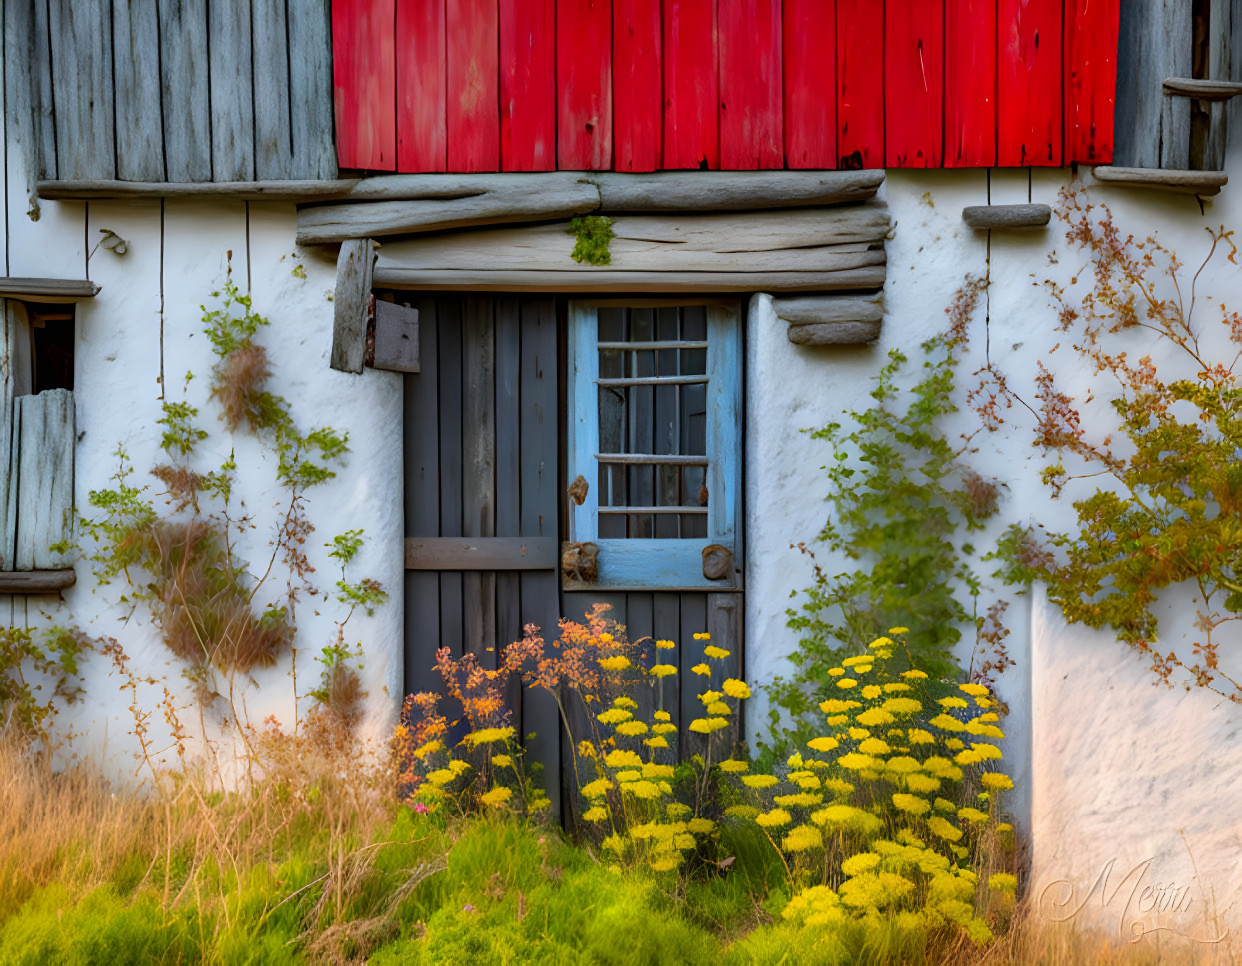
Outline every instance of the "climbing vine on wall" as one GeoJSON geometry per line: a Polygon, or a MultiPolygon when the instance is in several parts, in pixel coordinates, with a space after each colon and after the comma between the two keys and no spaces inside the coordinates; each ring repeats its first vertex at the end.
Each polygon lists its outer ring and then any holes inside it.
{"type": "Polygon", "coordinates": [[[1197,293],[1203,269],[1222,256],[1233,264],[1237,252],[1230,230],[1207,229],[1206,254],[1188,279],[1180,258],[1151,235],[1141,239],[1120,232],[1107,206],[1092,203],[1083,189],[1062,190],[1058,211],[1071,248],[1087,255],[1087,268],[1066,287],[1051,280],[1043,282],[1056,307],[1069,350],[1102,386],[1083,398],[1066,392],[1051,362],[1040,362],[1032,391],[1024,395],[991,363],[979,371],[971,402],[987,429],[998,430],[1016,406],[1032,418],[1034,446],[1049,458],[1042,478],[1054,496],[1072,496],[1077,524],[1059,532],[1033,525],[1010,527],[1000,546],[1004,577],[1014,583],[1039,579],[1070,622],[1114,629],[1121,640],[1143,653],[1161,680],[1208,688],[1240,702],[1242,687],[1221,665],[1221,647],[1242,617],[1242,392],[1235,371],[1242,354],[1242,314],[1197,293]],[[1192,627],[1182,628],[1188,647],[1160,638],[1160,593],[1171,586],[1190,590],[1198,610],[1192,627]],[[1094,397],[1107,395],[1114,419],[1101,420],[1108,410],[1094,397]]]}
{"type": "MultiPolygon", "coordinates": [[[[975,629],[976,649],[968,673],[976,679],[991,680],[1010,663],[1005,647],[1004,602],[998,602],[981,615],[977,607],[981,584],[975,570],[976,551],[969,536],[997,511],[1000,487],[968,466],[969,440],[951,438],[944,420],[957,409],[953,401],[959,342],[951,333],[922,344],[921,376],[913,386],[902,387],[911,361],[895,348],[875,379],[871,408],[847,413],[849,425],[833,422],[812,434],[832,447],[827,473],[829,518],[817,539],[818,548],[857,562],[855,568],[833,575],[817,557],[817,547],[803,543],[797,546],[814,559],[814,583],[799,594],[797,607],[788,610],[788,624],[802,636],[791,658],[796,673],[774,682],[769,692],[773,705],[771,727],[778,744],[793,737],[781,722],[793,719],[801,729],[811,728],[814,708],[835,689],[828,672],[842,654],[865,646],[894,627],[908,628],[908,650],[900,658],[937,676],[953,678],[961,672],[953,652],[966,630],[975,629]]],[[[984,283],[972,279],[960,292],[949,314],[968,317],[974,312],[984,283]]]]}
{"type": "MultiPolygon", "coordinates": [[[[201,443],[210,435],[199,424],[200,411],[186,400],[165,400],[160,420],[163,460],[149,471],[163,486],[162,494],[136,482],[133,464],[122,447],[110,486],[89,492],[90,514],[82,518],[82,530],[93,541],[88,557],[100,582],[124,581],[120,602],[132,609],[146,607],[166,646],[181,661],[204,706],[226,701],[234,721],[241,722],[235,696],[237,683],[256,668],[271,666],[292,647],[298,601],[317,592],[305,544],[315,529],[307,513],[307,492],[331,479],[348,452],[347,436],[327,426],[304,430],[297,424],[288,401],[267,389],[272,365],[256,335],[269,324],[229,277],[211,308],[203,307],[202,325],[212,347],[211,396],[229,433],[252,433],[262,444],[283,498],[270,541],[270,553],[255,565],[240,556],[245,533],[257,525],[239,494],[238,465],[234,452],[212,469],[202,467],[201,443]]],[[[324,649],[322,687],[310,693],[326,701],[334,695],[356,712],[360,689],[343,636],[343,624],[358,606],[370,611],[387,597],[376,581],[347,582],[344,571],[361,546],[362,531],[350,531],[328,545],[343,571],[331,596],[348,611],[337,627],[337,640],[324,649]]]]}

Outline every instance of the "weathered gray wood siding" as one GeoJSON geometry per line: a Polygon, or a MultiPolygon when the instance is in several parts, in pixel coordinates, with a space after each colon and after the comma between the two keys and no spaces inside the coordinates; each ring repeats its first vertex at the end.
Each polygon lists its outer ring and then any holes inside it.
{"type": "MultiPolygon", "coordinates": [[[[434,661],[436,648],[447,645],[455,655],[473,652],[484,666],[493,669],[507,644],[520,638],[524,624],[539,624],[550,647],[560,615],[579,620],[598,602],[612,605],[610,616],[627,627],[630,640],[656,637],[677,640],[679,650],[658,652],[650,641],[644,648],[646,665],[676,661],[680,674],[664,680],[663,693],[644,692],[641,715],[653,711],[657,698],[679,728],[676,754],[685,757],[706,749],[701,736],[688,731],[689,722],[703,714],[703,680],[689,670],[703,659],[704,642],[692,638],[704,630],[732,655],[717,669],[736,677],[741,666],[742,598],[739,593],[562,591],[556,544],[563,499],[560,471],[558,304],[553,298],[476,295],[461,297],[437,296],[418,299],[421,372],[405,376],[405,451],[406,589],[405,692],[443,689],[434,661]],[[514,554],[517,540],[526,553],[514,554]]],[[[556,705],[547,692],[513,689],[514,723],[521,734],[536,733],[527,746],[532,759],[544,763],[547,790],[571,822],[578,807],[572,745],[564,739],[556,705]]],[[[651,433],[660,417],[661,401],[651,393],[640,420],[651,433]]],[[[575,728],[585,724],[586,709],[567,695],[575,728]]],[[[717,753],[738,737],[736,723],[716,744],[717,753]]]]}
{"type": "Polygon", "coordinates": [[[229,182],[335,178],[337,173],[333,128],[330,0],[9,0],[4,4],[5,110],[31,160],[31,175],[37,179],[166,182],[229,182]]]}
{"type": "MultiPolygon", "coordinates": [[[[443,689],[434,665],[436,648],[447,645],[455,655],[474,652],[486,668],[493,668],[505,645],[520,638],[526,622],[555,631],[559,614],[556,551],[542,555],[543,567],[511,566],[513,538],[520,538],[532,548],[557,540],[558,379],[556,310],[552,299],[483,298],[418,300],[421,372],[405,376],[405,513],[407,542],[405,692],[443,689]],[[440,540],[421,541],[417,538],[468,538],[478,560],[470,571],[446,565],[440,540]]],[[[560,729],[555,703],[546,692],[525,691],[516,705],[513,723],[523,735],[533,730],[538,735],[528,746],[534,759],[545,763],[545,779],[553,799],[559,779],[560,729]]]]}

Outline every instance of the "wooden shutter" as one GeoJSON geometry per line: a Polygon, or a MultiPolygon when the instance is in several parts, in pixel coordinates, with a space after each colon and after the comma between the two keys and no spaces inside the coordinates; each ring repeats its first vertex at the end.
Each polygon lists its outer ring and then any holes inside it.
{"type": "Polygon", "coordinates": [[[73,393],[66,389],[53,389],[32,395],[31,337],[25,304],[15,300],[0,298],[0,508],[0,591],[43,592],[59,589],[72,583],[71,556],[51,547],[74,537],[73,499],[75,423],[73,393]],[[43,580],[28,574],[35,571],[61,572],[43,580]],[[9,579],[3,572],[25,572],[21,578],[9,579]]]}

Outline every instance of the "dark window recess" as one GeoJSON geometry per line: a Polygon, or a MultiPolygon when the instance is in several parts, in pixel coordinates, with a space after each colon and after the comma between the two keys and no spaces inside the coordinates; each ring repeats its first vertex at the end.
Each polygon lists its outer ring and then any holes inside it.
{"type": "Polygon", "coordinates": [[[74,389],[74,355],[75,331],[72,307],[27,305],[32,345],[32,392],[36,394],[51,389],[62,388],[70,390],[74,389]]]}

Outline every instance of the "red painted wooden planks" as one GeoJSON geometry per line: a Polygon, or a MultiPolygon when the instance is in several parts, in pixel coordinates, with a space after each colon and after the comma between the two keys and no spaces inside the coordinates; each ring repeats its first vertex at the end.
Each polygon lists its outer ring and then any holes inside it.
{"type": "Polygon", "coordinates": [[[332,9],[334,79],[334,98],[339,167],[394,171],[397,162],[394,46],[394,0],[333,0],[332,9]]]}
{"type": "Polygon", "coordinates": [[[612,61],[611,54],[612,12],[609,0],[559,0],[557,7],[558,165],[563,170],[608,170],[612,162],[612,61]]]}
{"type": "Polygon", "coordinates": [[[1065,0],[1065,135],[1064,158],[1066,163],[1078,161],[1093,164],[1107,164],[1113,160],[1114,109],[1120,0],[1065,0]]]}
{"type": "Polygon", "coordinates": [[[718,12],[721,168],[734,170],[783,168],[784,162],[782,113],[783,109],[781,54],[783,28],[780,0],[720,0],[718,12]]]}
{"type": "Polygon", "coordinates": [[[940,167],[943,155],[944,68],[944,0],[920,0],[907,4],[891,2],[886,4],[884,33],[885,97],[885,166],[905,168],[940,167]]]}
{"type": "Polygon", "coordinates": [[[944,167],[990,167],[996,164],[997,0],[945,0],[945,22],[944,167]]]}
{"type": "Polygon", "coordinates": [[[716,0],[664,0],[663,11],[664,40],[663,44],[664,92],[663,135],[663,167],[667,169],[720,168],[720,148],[717,94],[718,90],[716,0]]]}
{"type": "Polygon", "coordinates": [[[826,169],[836,168],[836,77],[835,0],[783,0],[784,139],[786,164],[789,168],[826,169]]]}
{"type": "Polygon", "coordinates": [[[884,87],[883,50],[884,4],[871,0],[837,0],[837,75],[838,167],[846,169],[883,167],[884,162],[884,87]]]}
{"type": "Polygon", "coordinates": [[[1062,0],[1000,0],[998,10],[998,166],[1059,166],[1062,162],[1063,87],[1062,64],[1062,0]]]}
{"type": "Polygon", "coordinates": [[[444,172],[447,164],[445,14],[445,0],[396,0],[396,32],[397,170],[404,172],[444,172]]]}
{"type": "Polygon", "coordinates": [[[447,0],[447,104],[446,117],[448,170],[458,172],[496,171],[499,167],[499,125],[498,22],[497,0],[447,0]]]}
{"type": "Polygon", "coordinates": [[[500,39],[500,132],[501,168],[506,171],[556,170],[556,120],[555,35],[556,23],[555,0],[500,0],[499,15],[500,39]]]}
{"type": "Polygon", "coordinates": [[[660,0],[613,0],[613,26],[614,168],[618,171],[654,171],[661,164],[661,54],[662,34],[660,0]]]}

